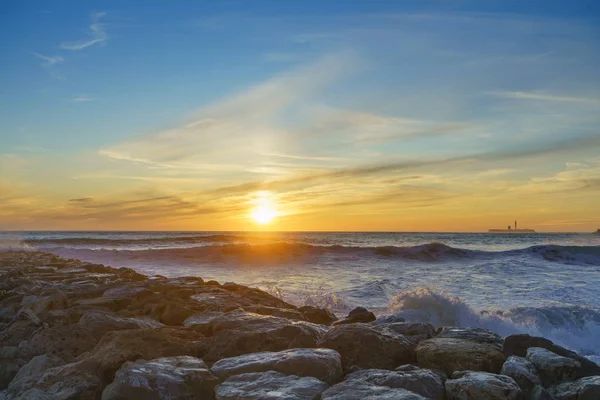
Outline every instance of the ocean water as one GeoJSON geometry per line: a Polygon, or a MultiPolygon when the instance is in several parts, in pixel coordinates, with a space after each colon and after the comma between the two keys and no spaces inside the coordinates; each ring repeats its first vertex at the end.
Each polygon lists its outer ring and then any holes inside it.
{"type": "Polygon", "coordinates": [[[310,304],[330,308],[339,315],[358,305],[374,310],[379,315],[398,314],[408,320],[428,321],[436,325],[482,326],[503,335],[520,332],[543,336],[598,361],[600,357],[600,236],[588,234],[399,233],[299,233],[171,232],[0,232],[0,248],[43,250],[63,256],[119,267],[129,267],[145,274],[171,277],[191,275],[223,282],[231,281],[261,288],[297,305],[310,304]]]}

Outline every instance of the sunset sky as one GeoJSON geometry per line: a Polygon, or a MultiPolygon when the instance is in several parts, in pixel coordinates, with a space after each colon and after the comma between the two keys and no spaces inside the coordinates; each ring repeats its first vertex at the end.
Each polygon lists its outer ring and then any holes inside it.
{"type": "Polygon", "coordinates": [[[270,1],[176,2],[178,6],[167,8],[167,2],[9,1],[0,4],[0,229],[255,230],[481,231],[505,227],[517,219],[521,227],[544,231],[591,231],[600,228],[600,3],[592,1],[374,1],[270,1]],[[251,217],[259,207],[267,207],[275,216],[269,224],[260,225],[251,217]]]}

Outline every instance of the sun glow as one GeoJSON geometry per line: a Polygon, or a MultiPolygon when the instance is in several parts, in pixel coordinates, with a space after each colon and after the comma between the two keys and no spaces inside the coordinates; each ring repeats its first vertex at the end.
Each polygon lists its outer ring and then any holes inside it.
{"type": "Polygon", "coordinates": [[[267,224],[273,221],[274,218],[278,216],[278,213],[270,197],[270,193],[261,193],[259,198],[255,201],[256,205],[249,216],[256,222],[260,224],[267,224]]]}

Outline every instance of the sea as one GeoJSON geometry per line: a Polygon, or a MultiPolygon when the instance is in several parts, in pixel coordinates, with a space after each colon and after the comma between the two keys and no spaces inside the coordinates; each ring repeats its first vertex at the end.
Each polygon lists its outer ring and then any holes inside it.
{"type": "Polygon", "coordinates": [[[563,346],[585,355],[596,362],[600,361],[600,235],[565,233],[477,233],[267,232],[83,232],[0,232],[0,248],[48,251],[61,256],[118,267],[128,267],[147,275],[178,276],[199,276],[206,280],[238,283],[260,288],[293,304],[325,307],[342,316],[356,306],[366,307],[380,316],[395,314],[409,321],[427,321],[435,325],[476,326],[490,329],[500,334],[527,333],[546,337],[563,346]]]}

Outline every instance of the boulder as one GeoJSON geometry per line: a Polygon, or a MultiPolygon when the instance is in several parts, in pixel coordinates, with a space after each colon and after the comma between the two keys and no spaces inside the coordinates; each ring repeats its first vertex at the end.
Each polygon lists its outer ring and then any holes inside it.
{"type": "Polygon", "coordinates": [[[162,323],[148,318],[131,318],[121,317],[113,313],[97,310],[85,311],[78,322],[79,326],[88,332],[98,340],[102,338],[105,333],[113,331],[132,329],[141,329],[158,328],[164,326],[162,323]]]}
{"type": "Polygon", "coordinates": [[[544,387],[540,385],[536,385],[531,392],[529,396],[530,397],[525,397],[529,400],[556,400],[556,397],[555,397],[548,392],[544,387]]]}
{"type": "Polygon", "coordinates": [[[590,377],[585,377],[574,381],[562,383],[548,388],[548,392],[558,400],[596,400],[600,399],[600,376],[594,376],[590,377]]]}
{"type": "Polygon", "coordinates": [[[90,359],[98,363],[99,373],[106,382],[111,382],[116,371],[127,361],[134,361],[140,359],[151,360],[156,358],[188,355],[195,356],[197,352],[197,341],[202,340],[202,335],[192,328],[176,328],[167,327],[163,328],[112,331],[106,334],[91,352],[90,359]]]}
{"type": "Polygon", "coordinates": [[[415,393],[402,388],[397,388],[385,386],[380,386],[371,382],[355,379],[350,379],[337,384],[324,391],[321,396],[321,400],[363,400],[367,399],[372,400],[427,400],[427,398],[415,393]]]}
{"type": "Polygon", "coordinates": [[[327,384],[313,377],[300,377],[292,375],[286,375],[272,370],[267,372],[249,373],[232,376],[216,388],[216,400],[319,400],[322,392],[329,387],[327,384]]]}
{"type": "Polygon", "coordinates": [[[444,382],[440,376],[431,370],[415,368],[408,371],[393,371],[377,369],[367,369],[351,373],[345,378],[345,382],[357,381],[380,387],[399,388],[404,389],[417,394],[427,399],[436,400],[445,400],[444,382]]]}
{"type": "Polygon", "coordinates": [[[571,358],[579,362],[581,365],[577,372],[577,377],[595,376],[600,375],[600,366],[587,358],[581,356],[574,352],[557,345],[547,339],[540,337],[536,337],[525,334],[507,336],[504,340],[503,351],[506,356],[515,355],[522,357],[526,357],[527,349],[531,347],[541,347],[561,356],[571,358]]]}
{"type": "Polygon", "coordinates": [[[292,309],[285,309],[273,307],[264,306],[260,305],[250,306],[243,308],[247,311],[263,315],[269,315],[277,317],[285,318],[291,320],[304,320],[304,316],[300,311],[292,309]]]}
{"type": "Polygon", "coordinates": [[[477,371],[484,371],[494,373],[499,373],[505,361],[505,357],[496,345],[488,343],[480,343],[462,339],[440,338],[435,338],[422,341],[417,345],[415,352],[418,362],[421,367],[441,370],[449,375],[456,371],[468,370],[477,371]]]}
{"type": "Polygon", "coordinates": [[[526,396],[529,396],[537,385],[541,385],[541,381],[535,366],[525,358],[516,356],[510,356],[504,364],[501,371],[501,374],[513,378],[526,396]]]}
{"type": "Polygon", "coordinates": [[[29,380],[28,385],[10,386],[7,395],[7,399],[27,399],[34,398],[45,399],[44,395],[54,400],[70,400],[74,399],[85,400],[94,400],[100,398],[102,390],[103,384],[99,377],[95,374],[97,365],[89,360],[83,360],[78,362],[59,366],[46,370],[36,378],[29,380]]]}
{"type": "Polygon", "coordinates": [[[406,322],[405,318],[401,317],[400,316],[396,314],[392,314],[392,315],[383,316],[378,318],[377,319],[375,323],[378,324],[384,324],[393,323],[406,322]]]}
{"type": "Polygon", "coordinates": [[[516,382],[511,378],[507,376],[494,374],[485,372],[463,371],[459,371],[452,374],[452,379],[448,380],[445,384],[446,393],[448,400],[467,400],[471,399],[500,400],[520,400],[522,397],[522,393],[516,382]]]}
{"type": "Polygon", "coordinates": [[[357,323],[367,323],[375,321],[377,319],[373,313],[362,307],[357,307],[349,312],[348,316],[342,320],[335,321],[333,324],[336,325],[348,324],[357,323]]]}
{"type": "Polygon", "coordinates": [[[184,327],[185,326],[193,327],[207,333],[205,335],[212,335],[212,330],[211,323],[215,318],[220,316],[225,313],[218,311],[206,311],[204,312],[196,313],[186,319],[183,323],[184,327]]]}
{"type": "Polygon", "coordinates": [[[491,344],[499,350],[502,350],[503,344],[503,338],[493,332],[483,328],[467,328],[449,327],[445,327],[438,333],[437,338],[446,338],[466,340],[472,341],[478,343],[484,343],[491,344]]]}
{"type": "Polygon", "coordinates": [[[53,293],[46,295],[42,296],[38,296],[32,295],[24,296],[22,300],[21,305],[26,308],[30,308],[34,313],[38,315],[46,311],[50,310],[63,309],[68,307],[69,302],[65,294],[59,290],[54,289],[53,293]]]}
{"type": "Polygon", "coordinates": [[[406,336],[415,341],[419,342],[419,341],[432,338],[435,335],[436,331],[435,327],[431,324],[427,323],[417,322],[408,323],[404,322],[397,322],[393,323],[386,323],[376,325],[379,327],[384,327],[392,330],[398,333],[406,336]]]}
{"type": "Polygon", "coordinates": [[[302,314],[305,320],[313,323],[326,325],[330,325],[338,319],[330,310],[324,309],[312,306],[303,306],[298,309],[302,314]]]}
{"type": "Polygon", "coordinates": [[[197,303],[198,311],[217,311],[226,312],[245,307],[255,305],[255,303],[248,299],[234,292],[229,291],[216,286],[203,286],[203,292],[192,296],[191,299],[197,303]]]}
{"type": "Polygon", "coordinates": [[[37,355],[45,354],[57,356],[63,359],[67,362],[73,362],[79,355],[92,349],[97,344],[97,339],[87,331],[77,325],[57,325],[45,329],[41,329],[33,335],[29,341],[20,345],[21,348],[27,360],[37,355]]]}
{"type": "Polygon", "coordinates": [[[0,344],[7,346],[17,346],[20,342],[28,340],[40,327],[41,322],[35,322],[27,320],[20,320],[22,321],[17,321],[10,324],[0,331],[0,344]]]}
{"type": "Polygon", "coordinates": [[[35,356],[26,364],[21,367],[10,383],[7,390],[8,394],[14,394],[24,392],[30,387],[48,370],[57,366],[63,365],[66,363],[60,358],[55,356],[43,354],[43,355],[35,356]]]}
{"type": "Polygon", "coordinates": [[[537,347],[532,347],[527,350],[526,357],[535,367],[539,374],[544,387],[564,381],[572,380],[576,379],[577,371],[581,365],[579,362],[567,357],[560,356],[546,349],[537,347]]]}
{"type": "Polygon", "coordinates": [[[230,358],[221,359],[212,365],[211,372],[221,380],[244,373],[274,371],[297,376],[311,376],[330,384],[338,382],[343,376],[340,354],[336,350],[326,349],[297,348],[278,352],[269,352],[253,353],[230,358]]]}
{"type": "Polygon", "coordinates": [[[379,329],[372,325],[358,323],[338,325],[330,329],[318,343],[318,346],[333,349],[339,352],[342,357],[342,365],[346,371],[353,365],[363,368],[393,369],[399,365],[410,363],[413,357],[414,344],[405,337],[389,329],[379,329]]]}
{"type": "Polygon", "coordinates": [[[264,351],[279,351],[292,348],[316,348],[318,340],[322,337],[326,330],[323,326],[301,321],[290,321],[286,319],[244,312],[236,311],[218,316],[210,322],[210,333],[214,335],[206,339],[202,346],[202,357],[209,363],[223,358],[264,351]]]}
{"type": "Polygon", "coordinates": [[[174,399],[186,400],[201,399],[210,399],[214,397],[214,387],[220,382],[208,369],[205,363],[200,359],[188,356],[158,358],[150,361],[140,360],[125,363],[116,373],[114,381],[104,389],[101,400],[119,400],[123,399],[134,400],[151,400],[174,399]]]}

